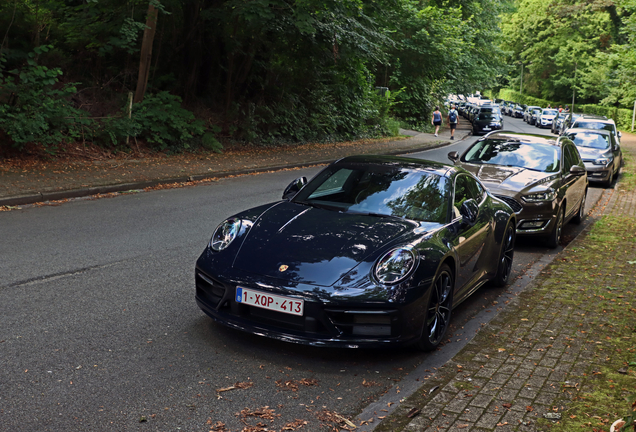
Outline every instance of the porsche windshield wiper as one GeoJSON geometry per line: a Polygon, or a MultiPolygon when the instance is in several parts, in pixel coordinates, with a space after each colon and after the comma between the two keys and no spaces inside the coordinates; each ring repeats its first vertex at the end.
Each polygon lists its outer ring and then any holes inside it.
{"type": "Polygon", "coordinates": [[[378,217],[383,218],[387,218],[398,219],[402,220],[403,218],[394,215],[377,213],[373,212],[368,212],[353,210],[347,210],[346,213],[370,216],[378,217]]]}
{"type": "Polygon", "coordinates": [[[310,207],[336,211],[343,211],[343,209],[337,206],[333,205],[331,205],[309,201],[295,201],[295,203],[308,206],[310,207]]]}

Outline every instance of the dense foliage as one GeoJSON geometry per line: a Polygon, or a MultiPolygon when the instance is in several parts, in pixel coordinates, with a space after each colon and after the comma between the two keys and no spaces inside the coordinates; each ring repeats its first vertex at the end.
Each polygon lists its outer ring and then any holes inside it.
{"type": "Polygon", "coordinates": [[[503,73],[500,49],[498,13],[503,3],[496,0],[380,0],[372,2],[354,0],[148,0],[58,0],[12,0],[0,2],[0,112],[6,113],[0,123],[0,145],[21,147],[29,141],[52,146],[61,139],[88,139],[122,146],[128,138],[142,138],[159,148],[217,141],[212,135],[255,142],[327,140],[386,134],[395,129],[394,117],[412,124],[426,124],[432,108],[448,92],[465,92],[494,85],[496,77],[503,73]],[[128,97],[137,84],[144,31],[149,9],[159,11],[148,79],[149,103],[129,110],[128,97]],[[185,115],[180,102],[197,116],[185,115]],[[375,87],[387,87],[392,91],[379,93],[375,87]],[[39,96],[46,104],[32,103],[39,96]]]}
{"type": "Polygon", "coordinates": [[[503,16],[504,49],[509,52],[509,64],[514,67],[508,79],[509,84],[531,96],[554,101],[571,101],[574,95],[577,104],[585,103],[627,108],[633,107],[636,92],[636,0],[553,0],[549,3],[539,0],[517,0],[516,9],[503,16]]]}

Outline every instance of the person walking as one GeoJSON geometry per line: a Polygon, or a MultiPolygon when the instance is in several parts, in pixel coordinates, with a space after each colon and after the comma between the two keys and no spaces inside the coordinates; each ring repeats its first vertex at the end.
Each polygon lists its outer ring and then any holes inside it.
{"type": "Polygon", "coordinates": [[[448,121],[450,129],[451,136],[450,137],[451,140],[454,140],[454,133],[457,127],[458,121],[458,113],[456,110],[456,105],[452,105],[451,108],[448,113],[448,121]]]}
{"type": "Polygon", "coordinates": [[[435,110],[433,113],[432,120],[431,122],[434,127],[435,125],[435,133],[434,133],[437,138],[439,130],[439,129],[442,123],[442,115],[440,111],[439,110],[439,106],[435,106],[435,110]]]}

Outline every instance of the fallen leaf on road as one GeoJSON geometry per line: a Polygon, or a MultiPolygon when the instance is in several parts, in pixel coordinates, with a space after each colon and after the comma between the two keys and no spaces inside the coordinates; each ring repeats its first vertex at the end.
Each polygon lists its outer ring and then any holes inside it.
{"type": "MultiPolygon", "coordinates": [[[[349,431],[354,431],[357,427],[354,423],[335,412],[330,411],[323,409],[324,410],[315,413],[316,416],[320,421],[334,423],[336,424],[338,428],[342,429],[349,431]]],[[[333,429],[338,430],[340,429],[333,429]]]]}
{"type": "Polygon", "coordinates": [[[275,410],[270,408],[269,406],[265,406],[252,411],[248,408],[243,409],[239,414],[242,418],[253,417],[257,417],[273,421],[276,417],[280,417],[280,414],[275,414],[275,410]]]}
{"type": "Polygon", "coordinates": [[[308,424],[308,422],[304,420],[296,419],[295,421],[288,423],[284,426],[282,427],[281,431],[296,430],[308,424]]]}
{"type": "Polygon", "coordinates": [[[223,432],[227,431],[226,426],[223,422],[219,421],[215,422],[217,423],[212,424],[212,420],[208,420],[207,424],[211,425],[210,430],[210,431],[219,432],[223,432]]]}
{"type": "Polygon", "coordinates": [[[299,385],[310,386],[318,385],[318,379],[307,379],[305,378],[297,381],[295,380],[285,380],[287,381],[280,380],[276,381],[276,386],[283,389],[290,390],[295,392],[298,391],[299,385]]]}
{"type": "Polygon", "coordinates": [[[215,391],[219,393],[223,392],[238,389],[246,389],[252,387],[254,383],[252,382],[237,382],[232,386],[224,388],[218,389],[215,391]]]}

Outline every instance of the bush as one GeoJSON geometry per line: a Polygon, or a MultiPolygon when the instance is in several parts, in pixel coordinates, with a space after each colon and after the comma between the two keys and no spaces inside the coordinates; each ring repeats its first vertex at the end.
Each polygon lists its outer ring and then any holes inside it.
{"type": "Polygon", "coordinates": [[[128,134],[133,137],[144,138],[152,145],[159,150],[167,150],[188,149],[192,147],[194,137],[203,135],[206,129],[203,121],[195,119],[194,114],[181,106],[181,99],[165,91],[154,95],[147,95],[141,103],[133,105],[132,116],[128,134]]]}
{"type": "Polygon", "coordinates": [[[608,107],[588,104],[590,105],[580,105],[575,107],[577,112],[581,112],[589,114],[603,115],[614,120],[618,129],[626,130],[631,129],[632,117],[633,114],[631,110],[612,107],[608,107]]]}
{"type": "Polygon", "coordinates": [[[40,46],[28,55],[27,63],[20,69],[15,69],[8,72],[4,71],[4,59],[0,57],[0,129],[10,137],[12,146],[21,149],[28,143],[38,143],[43,145],[46,151],[54,153],[59,143],[68,137],[77,139],[93,127],[93,122],[88,117],[87,113],[73,107],[68,100],[78,91],[70,84],[59,87],[59,76],[63,75],[59,68],[50,69],[37,63],[37,56],[48,51],[51,46],[40,46]]]}

